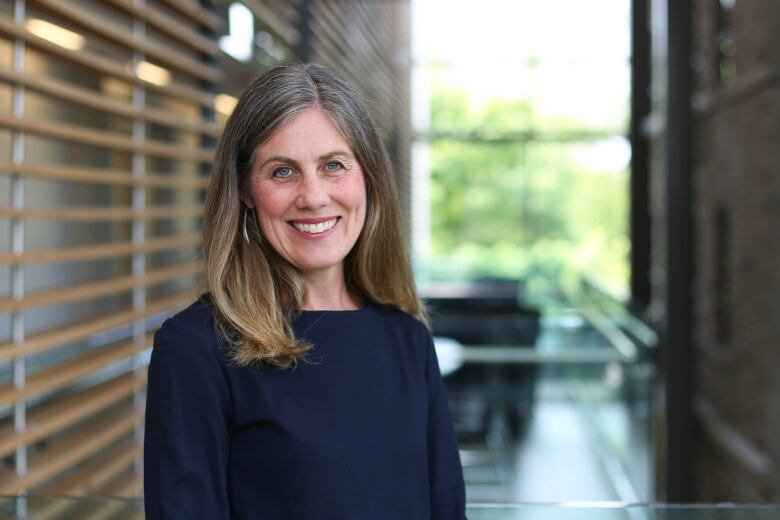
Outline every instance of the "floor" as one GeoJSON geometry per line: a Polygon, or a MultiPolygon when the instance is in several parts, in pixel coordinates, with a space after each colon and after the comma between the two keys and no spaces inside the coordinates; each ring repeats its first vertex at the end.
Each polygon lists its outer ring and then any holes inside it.
{"type": "Polygon", "coordinates": [[[501,432],[501,428],[494,428],[483,441],[473,441],[461,444],[461,457],[467,489],[468,503],[486,502],[555,503],[577,501],[612,501],[620,499],[614,488],[599,454],[597,443],[576,403],[555,388],[538,389],[539,400],[520,440],[515,442],[501,432]]]}
{"type": "MultiPolygon", "coordinates": [[[[635,377],[636,371],[609,364],[584,366],[544,364],[538,366],[532,412],[517,435],[513,435],[505,417],[494,417],[486,421],[487,433],[461,438],[460,446],[469,503],[541,503],[621,501],[633,503],[649,501],[652,472],[647,391],[647,380],[635,377]]],[[[551,318],[545,318],[535,348],[540,351],[552,351],[562,348],[587,348],[602,346],[605,342],[576,313],[564,313],[551,318]]],[[[460,402],[474,402],[490,408],[491,396],[501,395],[487,379],[483,384],[471,385],[467,394],[460,394],[460,402]]],[[[456,421],[456,430],[463,433],[463,425],[474,423],[456,421]]],[[[458,393],[449,395],[458,400],[458,393]]],[[[456,417],[469,416],[460,412],[456,417]]]]}

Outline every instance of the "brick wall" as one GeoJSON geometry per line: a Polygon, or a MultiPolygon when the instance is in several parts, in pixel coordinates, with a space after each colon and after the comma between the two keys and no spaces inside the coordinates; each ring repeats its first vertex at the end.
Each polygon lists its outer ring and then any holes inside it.
{"type": "Polygon", "coordinates": [[[780,365],[780,102],[780,3],[773,0],[737,1],[725,24],[718,22],[718,0],[697,0],[695,4],[694,109],[694,193],[695,251],[695,409],[698,420],[696,470],[698,499],[708,501],[780,501],[780,414],[778,372],[780,365]],[[719,76],[718,32],[728,30],[736,44],[736,75],[724,83],[719,76]]]}

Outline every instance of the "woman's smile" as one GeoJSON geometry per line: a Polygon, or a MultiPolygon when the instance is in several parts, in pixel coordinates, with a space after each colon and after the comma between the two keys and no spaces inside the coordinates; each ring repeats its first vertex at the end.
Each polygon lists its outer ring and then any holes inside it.
{"type": "Polygon", "coordinates": [[[290,224],[297,230],[305,235],[316,236],[324,236],[327,232],[335,227],[340,217],[331,217],[333,218],[319,219],[299,219],[290,221],[290,224]]]}

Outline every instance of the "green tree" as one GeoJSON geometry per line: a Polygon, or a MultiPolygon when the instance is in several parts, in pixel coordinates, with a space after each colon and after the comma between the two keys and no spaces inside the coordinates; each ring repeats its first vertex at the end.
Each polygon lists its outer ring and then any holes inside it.
{"type": "Polygon", "coordinates": [[[594,171],[584,166],[573,151],[583,143],[547,142],[543,135],[559,136],[589,130],[576,121],[546,121],[537,117],[530,102],[492,100],[479,111],[473,111],[464,92],[437,89],[431,98],[431,134],[439,137],[431,142],[432,271],[434,278],[462,278],[489,276],[525,278],[530,285],[553,282],[566,285],[585,272],[621,295],[626,292],[628,272],[627,206],[628,178],[625,168],[614,171],[594,171]],[[478,141],[463,140],[463,136],[470,136],[478,141]]]}

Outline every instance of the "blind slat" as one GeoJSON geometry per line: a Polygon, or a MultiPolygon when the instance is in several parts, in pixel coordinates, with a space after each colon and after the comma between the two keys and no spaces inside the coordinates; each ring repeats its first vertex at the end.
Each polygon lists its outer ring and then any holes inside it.
{"type": "MultiPolygon", "coordinates": [[[[24,386],[20,388],[15,388],[12,383],[0,387],[0,405],[12,403],[18,400],[23,400],[52,391],[75,382],[84,377],[120,360],[125,359],[139,351],[134,339],[130,339],[117,342],[113,344],[95,349],[74,359],[59,364],[28,376],[24,386]]],[[[152,344],[154,333],[148,333],[145,341],[147,348],[152,344]]]]}
{"type": "MultiPolygon", "coordinates": [[[[136,490],[140,490],[140,481],[132,466],[124,470],[120,475],[98,489],[96,493],[102,496],[123,497],[128,498],[137,496],[136,490]]],[[[115,519],[117,514],[128,506],[128,503],[120,500],[113,500],[111,501],[96,501],[90,511],[90,518],[97,520],[111,520],[115,519]]]]}
{"type": "Polygon", "coordinates": [[[146,140],[140,142],[134,141],[131,137],[106,131],[89,129],[81,126],[27,118],[19,118],[0,114],[0,126],[23,131],[51,138],[58,138],[72,142],[125,152],[139,152],[151,155],[177,159],[183,161],[191,161],[209,163],[214,159],[212,150],[163,143],[154,141],[146,140]]]}
{"type": "Polygon", "coordinates": [[[60,439],[35,452],[29,459],[28,472],[24,475],[17,475],[9,471],[0,473],[0,494],[17,494],[42,483],[93,455],[132,431],[136,424],[143,421],[144,413],[128,407],[122,408],[89,421],[85,426],[70,432],[60,439]]]}
{"type": "Polygon", "coordinates": [[[128,71],[127,65],[121,64],[115,59],[110,59],[85,50],[75,51],[59,46],[16,25],[10,17],[0,14],[0,34],[23,41],[31,47],[48,53],[83,67],[139,85],[151,90],[197,103],[211,109],[214,104],[214,95],[173,81],[164,85],[159,85],[145,80],[128,71]]]}
{"type": "Polygon", "coordinates": [[[140,5],[133,2],[133,0],[108,0],[109,2],[135,16],[150,25],[185,44],[192,46],[203,52],[212,56],[217,56],[220,51],[218,45],[212,40],[195,31],[159,10],[149,5],[140,5]]]}
{"type": "Polygon", "coordinates": [[[212,82],[218,81],[221,77],[221,72],[216,68],[205,65],[201,62],[154,44],[147,43],[134,37],[132,32],[102,16],[95,15],[78,6],[57,0],[36,0],[37,4],[44,6],[48,9],[93,32],[133,50],[144,53],[146,57],[160,62],[200,79],[212,82]]]}
{"type": "Polygon", "coordinates": [[[0,217],[22,219],[51,219],[75,221],[124,221],[136,219],[165,219],[178,217],[201,216],[203,212],[203,206],[164,205],[162,206],[150,206],[142,210],[135,210],[131,208],[96,207],[35,208],[14,209],[10,208],[0,208],[0,217]]]}
{"type": "Polygon", "coordinates": [[[16,255],[5,253],[0,254],[0,265],[16,265],[45,262],[52,262],[80,261],[111,257],[119,257],[137,253],[147,253],[168,250],[186,246],[193,246],[200,243],[200,233],[191,233],[191,234],[167,236],[149,239],[141,244],[130,242],[123,242],[71,247],[55,249],[32,251],[28,251],[20,255],[16,255]]]}
{"type": "Polygon", "coordinates": [[[300,33],[290,20],[286,20],[282,18],[270,7],[260,0],[243,0],[244,5],[252,11],[259,19],[264,20],[264,25],[280,39],[288,48],[295,49],[300,41],[300,33]]]}
{"type": "Polygon", "coordinates": [[[363,12],[357,5],[349,10],[351,20],[357,19],[363,31],[352,31],[350,41],[338,37],[340,27],[344,24],[345,14],[338,4],[316,3],[313,29],[315,38],[328,38],[343,51],[336,55],[345,65],[358,64],[349,59],[350,53],[355,54],[355,48],[359,42],[353,40],[360,37],[365,49],[370,51],[364,55],[370,58],[373,68],[373,73],[369,79],[374,79],[376,88],[381,90],[383,99],[390,99],[394,98],[393,85],[396,77],[391,68],[389,74],[385,70],[386,62],[381,43],[377,38],[373,30],[368,30],[371,24],[366,25],[365,21],[357,14],[363,12]]]}
{"type": "MultiPolygon", "coordinates": [[[[104,453],[80,467],[73,474],[59,480],[53,485],[46,488],[44,493],[48,496],[73,496],[96,495],[96,491],[107,484],[133,464],[135,457],[142,453],[142,444],[130,439],[126,439],[111,447],[104,453]]],[[[40,518],[61,518],[64,509],[74,505],[66,501],[52,501],[55,508],[44,507],[36,511],[36,520],[40,518]]]]}
{"type": "Polygon", "coordinates": [[[22,299],[4,298],[0,299],[0,312],[13,312],[48,305],[54,305],[98,297],[129,290],[135,287],[147,286],[174,280],[183,276],[195,274],[200,266],[199,262],[187,262],[172,266],[149,271],[142,276],[121,276],[101,281],[81,284],[58,289],[42,291],[28,294],[22,299]]]}
{"type": "Polygon", "coordinates": [[[113,114],[130,118],[142,119],[160,125],[187,131],[195,132],[217,138],[220,132],[219,124],[184,118],[176,113],[165,110],[153,108],[135,108],[131,103],[110,98],[91,90],[73,85],[57,79],[29,73],[15,71],[7,68],[0,68],[0,79],[9,83],[21,85],[41,93],[113,114]]]}
{"type": "Polygon", "coordinates": [[[223,23],[222,19],[216,15],[205,10],[193,3],[185,0],[161,0],[166,4],[184,14],[194,21],[214,31],[218,31],[222,29],[223,23]]]}
{"type": "Polygon", "coordinates": [[[144,380],[139,378],[134,374],[126,374],[119,377],[97,385],[85,391],[72,394],[66,397],[47,402],[34,408],[28,412],[26,428],[23,432],[16,432],[10,422],[0,430],[0,456],[6,456],[14,452],[18,447],[33,444],[84,419],[97,413],[101,410],[128,397],[138,388],[144,387],[144,380]]]}
{"type": "Polygon", "coordinates": [[[124,185],[123,186],[138,185],[153,188],[204,189],[207,185],[208,179],[202,176],[190,175],[176,175],[153,173],[147,173],[142,176],[133,176],[130,171],[101,169],[79,166],[78,167],[54,164],[34,164],[30,163],[16,164],[5,161],[0,161],[0,172],[6,172],[24,176],[38,177],[87,183],[124,185]]]}
{"type": "Polygon", "coordinates": [[[191,302],[197,295],[195,290],[188,290],[148,302],[143,312],[126,309],[73,323],[68,325],[28,335],[23,343],[17,345],[10,341],[0,343],[0,361],[23,355],[31,355],[55,348],[61,345],[85,339],[95,334],[141,319],[166,311],[172,311],[191,302]]]}

